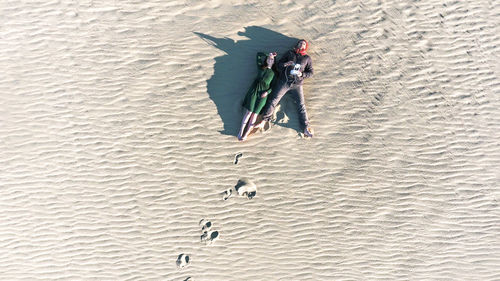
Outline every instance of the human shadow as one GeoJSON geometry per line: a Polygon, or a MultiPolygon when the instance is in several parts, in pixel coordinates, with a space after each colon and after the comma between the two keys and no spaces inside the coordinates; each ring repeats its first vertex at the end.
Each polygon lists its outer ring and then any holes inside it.
{"type": "Polygon", "coordinates": [[[224,126],[221,134],[236,136],[240,127],[242,115],[242,102],[257,73],[256,58],[256,53],[260,51],[266,52],[277,51],[279,58],[297,42],[298,38],[293,38],[263,27],[257,26],[247,26],[243,32],[238,32],[238,35],[247,37],[248,39],[236,41],[227,37],[219,38],[206,34],[193,32],[210,45],[223,51],[227,54],[215,58],[214,73],[211,78],[207,80],[207,89],[209,97],[215,104],[224,126]]]}

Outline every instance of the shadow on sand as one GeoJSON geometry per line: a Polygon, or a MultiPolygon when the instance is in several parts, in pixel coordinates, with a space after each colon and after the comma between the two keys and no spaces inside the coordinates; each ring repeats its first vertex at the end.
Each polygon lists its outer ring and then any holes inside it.
{"type": "Polygon", "coordinates": [[[260,51],[265,52],[269,52],[274,51],[278,52],[278,58],[294,45],[298,39],[286,36],[266,28],[255,26],[250,26],[245,28],[245,32],[239,32],[238,35],[247,37],[249,39],[236,41],[227,37],[221,38],[214,37],[210,35],[193,32],[210,45],[223,51],[227,54],[215,58],[214,73],[212,77],[207,81],[207,88],[209,96],[215,104],[224,126],[221,134],[236,136],[240,127],[242,115],[242,109],[241,104],[246,93],[255,78],[257,71],[255,59],[256,53],[260,51]]]}

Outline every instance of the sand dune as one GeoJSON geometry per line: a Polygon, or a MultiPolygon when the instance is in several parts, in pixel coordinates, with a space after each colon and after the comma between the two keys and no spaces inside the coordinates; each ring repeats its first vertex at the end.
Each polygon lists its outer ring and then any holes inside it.
{"type": "Polygon", "coordinates": [[[494,1],[282,1],[127,1],[6,1],[0,5],[0,280],[58,279],[63,280],[500,280],[499,140],[500,136],[499,24],[500,4],[494,1]],[[295,104],[285,97],[275,113],[275,124],[269,132],[253,134],[245,144],[235,141],[242,115],[240,104],[255,74],[254,57],[257,51],[277,51],[281,55],[298,37],[310,40],[315,73],[304,85],[307,110],[316,134],[312,140],[301,137],[295,104]],[[222,193],[246,178],[257,184],[257,194],[252,200],[235,192],[225,201],[222,193]],[[208,220],[218,235],[215,241],[199,239],[208,220]]]}

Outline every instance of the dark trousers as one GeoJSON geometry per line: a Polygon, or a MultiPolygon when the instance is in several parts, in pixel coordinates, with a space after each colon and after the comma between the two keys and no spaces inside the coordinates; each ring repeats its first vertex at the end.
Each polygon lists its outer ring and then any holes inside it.
{"type": "Polygon", "coordinates": [[[285,94],[290,93],[298,107],[299,121],[303,128],[302,129],[306,128],[309,124],[309,122],[306,111],[302,85],[292,84],[287,82],[279,79],[274,86],[271,94],[266,105],[262,111],[263,120],[270,121],[273,114],[275,108],[285,94]]]}

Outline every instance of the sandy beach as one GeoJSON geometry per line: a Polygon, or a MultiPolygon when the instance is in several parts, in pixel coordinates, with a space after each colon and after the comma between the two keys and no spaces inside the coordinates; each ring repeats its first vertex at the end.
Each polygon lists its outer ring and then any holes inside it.
{"type": "Polygon", "coordinates": [[[0,2],[0,280],[455,280],[500,280],[500,1],[403,1],[242,1],[179,1],[9,1],[0,2]],[[309,40],[315,75],[304,82],[306,107],[315,135],[313,139],[302,136],[295,103],[287,95],[276,109],[271,130],[252,134],[246,142],[236,141],[243,112],[241,103],[256,74],[255,53],[277,51],[278,58],[300,38],[309,40]],[[257,196],[249,199],[234,189],[241,179],[255,183],[257,196]],[[222,200],[227,189],[233,190],[229,198],[222,200]]]}

